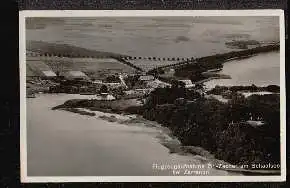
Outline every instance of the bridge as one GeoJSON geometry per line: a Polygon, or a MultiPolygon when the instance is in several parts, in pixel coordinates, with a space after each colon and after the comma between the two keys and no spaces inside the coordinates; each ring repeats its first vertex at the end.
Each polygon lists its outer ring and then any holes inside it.
{"type": "Polygon", "coordinates": [[[197,60],[193,57],[147,57],[125,56],[127,57],[122,57],[122,60],[134,65],[138,67],[144,72],[150,73],[154,71],[154,70],[168,68],[174,68],[180,66],[184,64],[194,63],[197,60]]]}

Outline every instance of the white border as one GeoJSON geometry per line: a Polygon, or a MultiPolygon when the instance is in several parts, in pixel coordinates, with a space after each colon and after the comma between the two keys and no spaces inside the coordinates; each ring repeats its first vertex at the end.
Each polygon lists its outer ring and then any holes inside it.
{"type": "Polygon", "coordinates": [[[19,62],[20,72],[20,145],[21,177],[21,182],[104,182],[277,182],[286,181],[286,107],[285,62],[285,33],[284,10],[270,10],[128,10],[57,10],[47,10],[19,11],[19,31],[20,35],[19,50],[20,64],[19,62]],[[281,176],[84,176],[72,177],[68,176],[64,177],[28,177],[27,173],[26,122],[26,66],[25,27],[25,18],[28,17],[155,17],[158,16],[239,16],[279,16],[280,20],[280,81],[281,89],[280,93],[281,139],[281,176]]]}

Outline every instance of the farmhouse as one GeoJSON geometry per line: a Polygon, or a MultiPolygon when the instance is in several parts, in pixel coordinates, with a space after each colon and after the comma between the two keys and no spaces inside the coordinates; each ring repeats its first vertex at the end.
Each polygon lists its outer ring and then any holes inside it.
{"type": "Polygon", "coordinates": [[[181,82],[185,84],[185,88],[190,88],[195,86],[192,82],[191,80],[179,80],[179,82],[181,82]]]}
{"type": "Polygon", "coordinates": [[[169,84],[165,82],[159,81],[161,80],[156,79],[156,80],[151,81],[147,83],[147,87],[152,88],[160,88],[171,87],[171,84],[169,84]]]}
{"type": "Polygon", "coordinates": [[[171,68],[165,68],[164,70],[164,74],[168,75],[173,76],[175,72],[175,69],[171,68]]]}
{"type": "Polygon", "coordinates": [[[154,76],[150,75],[142,75],[144,76],[140,76],[139,79],[141,81],[153,81],[155,79],[154,76]]]}
{"type": "Polygon", "coordinates": [[[69,72],[65,72],[63,75],[66,79],[70,80],[79,79],[88,79],[88,76],[84,73],[80,71],[67,71],[69,72]]]}
{"type": "Polygon", "coordinates": [[[117,99],[112,95],[107,93],[106,93],[101,93],[101,94],[96,96],[95,99],[98,100],[102,100],[109,101],[117,99]]]}
{"type": "Polygon", "coordinates": [[[54,73],[54,72],[50,70],[45,70],[47,71],[41,71],[42,75],[40,76],[44,78],[50,78],[58,76],[54,73]]]}

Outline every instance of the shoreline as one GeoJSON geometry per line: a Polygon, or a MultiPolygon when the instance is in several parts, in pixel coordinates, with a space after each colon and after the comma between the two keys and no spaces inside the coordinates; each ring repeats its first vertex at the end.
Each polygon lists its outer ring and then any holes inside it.
{"type": "Polygon", "coordinates": [[[195,82],[193,83],[197,84],[201,84],[212,80],[221,79],[231,79],[229,75],[228,77],[226,76],[221,75],[220,77],[218,76],[211,77],[195,82]]]}
{"type": "MultiPolygon", "coordinates": [[[[48,94],[40,94],[37,98],[28,100],[28,110],[31,112],[40,112],[38,116],[36,113],[28,113],[30,121],[28,128],[29,135],[28,143],[32,145],[32,149],[28,151],[30,156],[40,152],[44,155],[37,155],[29,161],[28,170],[29,175],[37,175],[48,176],[52,175],[63,176],[124,176],[172,176],[172,170],[156,170],[152,168],[152,164],[168,164],[172,165],[183,164],[202,164],[207,162],[199,159],[199,157],[194,157],[176,154],[170,154],[167,148],[162,145],[157,137],[161,131],[155,129],[156,124],[153,122],[146,127],[141,123],[134,119],[130,120],[133,124],[126,125],[129,116],[115,116],[122,119],[125,124],[120,124],[116,122],[109,122],[95,117],[91,117],[63,111],[53,111],[49,109],[54,106],[62,103],[69,99],[86,97],[72,94],[68,95],[63,94],[51,96],[48,94]],[[71,153],[65,148],[71,148],[71,153]],[[58,151],[56,155],[53,151],[58,151]],[[115,166],[119,166],[116,170],[115,166]]],[[[231,176],[235,174],[213,168],[209,169],[209,176],[224,175],[231,176]]],[[[104,113],[95,112],[99,115],[104,115],[104,113]]],[[[160,130],[164,129],[161,126],[160,130]]]]}
{"type": "Polygon", "coordinates": [[[169,128],[164,126],[156,121],[152,121],[145,118],[137,114],[133,114],[122,111],[114,111],[111,109],[107,109],[101,108],[97,109],[85,108],[60,108],[57,110],[63,110],[79,114],[80,115],[96,116],[96,113],[102,113],[105,115],[99,115],[97,118],[110,122],[115,122],[126,125],[133,124],[142,124],[143,126],[147,126],[162,130],[162,134],[156,137],[164,147],[166,147],[169,151],[169,153],[175,153],[181,155],[193,155],[193,156],[197,155],[201,157],[205,160],[213,160],[213,163],[216,169],[232,172],[245,174],[260,175],[265,175],[270,174],[268,175],[280,174],[280,170],[259,170],[239,168],[238,167],[232,168],[219,168],[216,166],[236,166],[220,159],[216,159],[213,154],[209,151],[199,146],[188,146],[184,145],[179,141],[178,137],[174,136],[172,132],[169,128]],[[121,120],[115,116],[128,117],[129,114],[132,117],[126,120],[121,120]]]}
{"type": "MultiPolygon", "coordinates": [[[[263,53],[267,53],[279,51],[280,44],[274,43],[275,44],[270,44],[266,45],[243,50],[226,52],[221,54],[216,54],[197,58],[193,60],[182,61],[175,64],[169,65],[164,65],[150,70],[146,72],[149,73],[153,73],[157,71],[158,70],[171,67],[177,67],[177,68],[181,67],[186,69],[186,66],[189,66],[195,64],[203,63],[207,63],[214,60],[218,60],[219,61],[223,64],[230,61],[236,60],[240,60],[253,57],[263,53]]],[[[216,67],[213,69],[217,69],[220,67],[216,67]]],[[[209,70],[213,68],[209,68],[208,70],[209,70]]]]}

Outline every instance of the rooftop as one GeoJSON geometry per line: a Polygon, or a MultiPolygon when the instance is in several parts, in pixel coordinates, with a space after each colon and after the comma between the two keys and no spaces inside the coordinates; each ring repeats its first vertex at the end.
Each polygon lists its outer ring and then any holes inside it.
{"type": "Polygon", "coordinates": [[[178,80],[186,84],[187,85],[192,85],[192,81],[190,80],[178,80]]]}
{"type": "Polygon", "coordinates": [[[81,71],[69,71],[65,73],[65,76],[80,77],[87,77],[87,75],[81,71]]]}
{"type": "Polygon", "coordinates": [[[44,75],[45,76],[49,77],[53,77],[57,76],[53,71],[47,70],[49,71],[42,71],[42,72],[44,75]]]}
{"type": "Polygon", "coordinates": [[[143,75],[145,76],[141,76],[140,75],[139,80],[145,81],[154,80],[154,76],[150,75],[143,75]]]}

